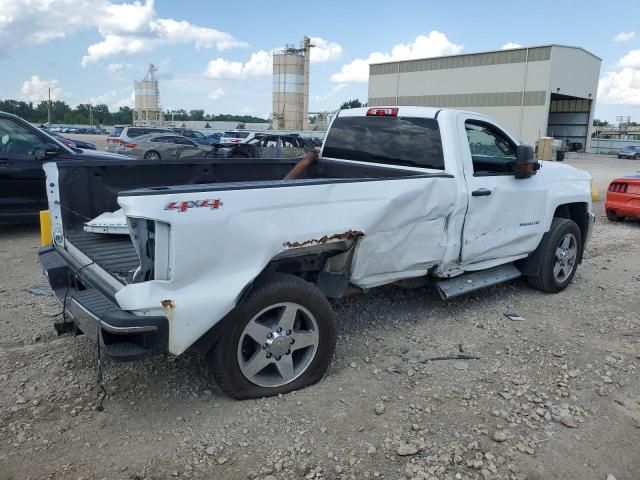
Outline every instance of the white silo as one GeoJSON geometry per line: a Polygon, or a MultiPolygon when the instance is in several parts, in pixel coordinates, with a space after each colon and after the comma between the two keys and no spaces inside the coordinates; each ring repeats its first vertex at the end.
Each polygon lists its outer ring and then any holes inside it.
{"type": "Polygon", "coordinates": [[[274,53],[273,58],[273,103],[272,124],[274,130],[301,130],[308,129],[309,69],[311,42],[308,37],[304,37],[301,47],[287,46],[283,49],[274,53]]]}
{"type": "Polygon", "coordinates": [[[158,82],[155,77],[157,70],[154,64],[150,64],[147,75],[143,80],[135,82],[134,90],[135,104],[133,114],[133,121],[134,125],[161,125],[163,121],[162,111],[159,102],[159,93],[158,82]]]}

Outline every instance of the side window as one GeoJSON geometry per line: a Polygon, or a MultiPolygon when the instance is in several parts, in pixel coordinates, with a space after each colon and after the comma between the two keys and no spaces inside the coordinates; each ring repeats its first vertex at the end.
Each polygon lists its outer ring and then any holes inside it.
{"type": "Polygon", "coordinates": [[[498,129],[491,125],[482,122],[470,121],[466,121],[465,126],[466,132],[473,164],[474,175],[499,175],[512,174],[514,170],[516,155],[516,147],[508,137],[498,129]]]}
{"type": "Polygon", "coordinates": [[[3,156],[18,157],[24,157],[36,159],[40,159],[44,158],[44,151],[47,142],[34,133],[10,119],[0,119],[0,152],[3,156]]]}
{"type": "Polygon", "coordinates": [[[127,132],[126,131],[126,136],[130,138],[135,138],[145,134],[145,130],[138,128],[129,128],[127,132]]]}
{"type": "Polygon", "coordinates": [[[180,145],[184,145],[193,146],[195,145],[194,142],[193,142],[186,138],[176,137],[175,138],[175,143],[180,145]]]}
{"type": "Polygon", "coordinates": [[[162,137],[157,137],[150,140],[152,142],[163,143],[167,144],[168,142],[169,144],[174,143],[174,137],[168,136],[160,136],[162,137]]]}

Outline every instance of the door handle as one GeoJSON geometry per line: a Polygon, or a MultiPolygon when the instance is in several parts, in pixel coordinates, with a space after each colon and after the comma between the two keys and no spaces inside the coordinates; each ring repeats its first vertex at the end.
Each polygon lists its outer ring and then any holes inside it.
{"type": "Polygon", "coordinates": [[[488,196],[492,194],[491,190],[484,188],[480,188],[482,189],[475,190],[472,192],[472,196],[477,197],[484,196],[488,196]]]}

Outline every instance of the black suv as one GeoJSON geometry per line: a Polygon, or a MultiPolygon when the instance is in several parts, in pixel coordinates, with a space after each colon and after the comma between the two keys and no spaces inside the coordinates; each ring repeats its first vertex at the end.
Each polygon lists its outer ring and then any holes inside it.
{"type": "Polygon", "coordinates": [[[37,221],[39,211],[48,209],[44,178],[43,164],[49,161],[81,159],[85,160],[126,159],[130,157],[102,152],[82,150],[66,146],[55,138],[15,115],[0,112],[0,224],[19,223],[31,223],[37,221]]]}

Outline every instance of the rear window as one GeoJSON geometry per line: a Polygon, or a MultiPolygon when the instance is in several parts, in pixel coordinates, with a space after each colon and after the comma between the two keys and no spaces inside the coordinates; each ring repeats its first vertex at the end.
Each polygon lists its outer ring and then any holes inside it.
{"type": "Polygon", "coordinates": [[[324,157],[379,163],[402,165],[443,170],[444,162],[441,139],[437,119],[387,116],[355,117],[336,117],[328,133],[323,152],[324,157]]]}
{"type": "Polygon", "coordinates": [[[250,132],[225,132],[224,137],[236,138],[237,139],[246,138],[249,136],[250,132]]]}
{"type": "Polygon", "coordinates": [[[112,131],[109,136],[112,137],[119,137],[122,132],[124,128],[125,127],[114,127],[112,131]]]}

